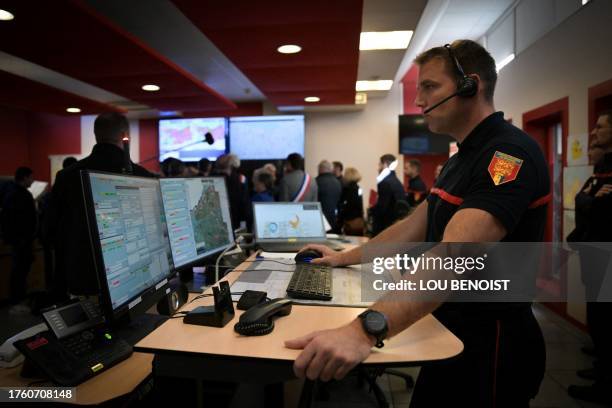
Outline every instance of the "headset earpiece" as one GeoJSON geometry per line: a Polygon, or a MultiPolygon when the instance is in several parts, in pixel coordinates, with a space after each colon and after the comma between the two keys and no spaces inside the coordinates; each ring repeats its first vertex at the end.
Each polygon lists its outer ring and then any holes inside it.
{"type": "Polygon", "coordinates": [[[469,76],[464,76],[460,81],[458,85],[457,92],[457,96],[468,97],[472,97],[477,93],[478,89],[478,85],[477,81],[473,78],[469,76]]]}

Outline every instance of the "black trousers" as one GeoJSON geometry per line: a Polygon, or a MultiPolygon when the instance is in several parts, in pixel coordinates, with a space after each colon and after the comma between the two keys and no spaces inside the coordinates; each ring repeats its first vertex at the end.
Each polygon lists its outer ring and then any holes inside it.
{"type": "Polygon", "coordinates": [[[593,341],[595,351],[596,361],[597,381],[600,381],[609,386],[612,386],[612,325],[611,321],[612,317],[612,303],[608,302],[587,302],[587,321],[589,332],[593,341]]]}
{"type": "Polygon", "coordinates": [[[460,356],[448,362],[423,367],[419,376],[411,404],[411,408],[433,407],[505,407],[511,408],[529,407],[529,401],[537,395],[545,371],[545,349],[544,340],[539,326],[529,306],[523,309],[506,313],[501,316],[484,316],[474,317],[466,313],[441,313],[436,315],[442,323],[464,342],[464,351],[460,356]]]}
{"type": "Polygon", "coordinates": [[[27,276],[29,273],[33,260],[32,241],[20,241],[12,245],[12,263],[10,279],[10,298],[11,304],[17,304],[25,298],[26,292],[27,276]]]}

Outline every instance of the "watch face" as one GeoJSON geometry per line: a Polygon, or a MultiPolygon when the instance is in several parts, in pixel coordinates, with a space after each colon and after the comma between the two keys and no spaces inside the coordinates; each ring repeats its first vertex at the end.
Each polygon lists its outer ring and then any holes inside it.
{"type": "Polygon", "coordinates": [[[365,316],[364,322],[366,327],[369,332],[373,334],[378,333],[382,333],[386,328],[386,319],[381,313],[371,312],[365,316]]]}

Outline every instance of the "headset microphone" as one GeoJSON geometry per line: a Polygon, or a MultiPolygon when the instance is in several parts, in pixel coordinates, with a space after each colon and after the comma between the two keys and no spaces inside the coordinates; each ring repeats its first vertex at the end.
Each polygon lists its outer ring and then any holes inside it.
{"type": "Polygon", "coordinates": [[[449,100],[459,95],[458,91],[446,97],[432,106],[424,110],[423,113],[426,114],[430,112],[436,108],[443,104],[449,100]]]}

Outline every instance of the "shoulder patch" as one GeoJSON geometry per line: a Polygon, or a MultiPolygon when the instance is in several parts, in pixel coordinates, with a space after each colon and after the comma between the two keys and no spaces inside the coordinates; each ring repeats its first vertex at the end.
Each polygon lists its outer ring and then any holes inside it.
{"type": "Polygon", "coordinates": [[[499,185],[505,183],[515,180],[522,165],[523,160],[499,151],[495,151],[495,152],[488,167],[488,171],[495,185],[499,185]]]}

